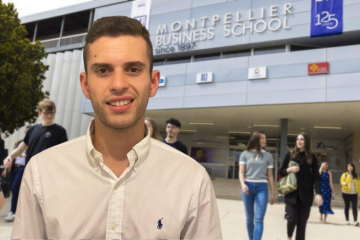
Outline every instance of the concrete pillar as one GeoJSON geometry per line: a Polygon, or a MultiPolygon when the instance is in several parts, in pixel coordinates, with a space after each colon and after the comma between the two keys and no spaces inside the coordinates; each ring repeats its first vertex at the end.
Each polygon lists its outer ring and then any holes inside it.
{"type": "Polygon", "coordinates": [[[43,85],[43,91],[47,91],[50,92],[51,90],[51,86],[54,72],[56,56],[55,54],[49,54],[46,60],[45,64],[49,66],[48,70],[45,74],[45,78],[46,78],[43,85]]]}
{"type": "Polygon", "coordinates": [[[50,99],[51,99],[56,103],[58,102],[59,90],[61,81],[61,77],[63,69],[64,57],[64,53],[57,53],[56,56],[54,71],[51,87],[50,94],[50,99]]]}
{"type": "Polygon", "coordinates": [[[79,77],[81,72],[85,72],[83,59],[81,56],[80,61],[80,65],[78,71],[78,81],[76,85],[75,98],[73,104],[74,105],[72,117],[70,132],[68,135],[69,139],[72,139],[77,137],[80,136],[80,130],[82,111],[81,112],[82,106],[82,102],[83,94],[79,79],[81,78],[79,77]]]}
{"type": "Polygon", "coordinates": [[[359,176],[360,172],[360,130],[353,134],[353,153],[352,162],[354,163],[356,170],[356,171],[359,176]]]}
{"type": "Polygon", "coordinates": [[[79,69],[81,62],[82,52],[79,50],[74,50],[73,53],[71,65],[70,75],[66,93],[66,98],[65,109],[63,119],[63,126],[67,131],[68,137],[70,136],[72,116],[73,114],[77,114],[74,111],[74,104],[77,92],[77,86],[80,85],[79,80],[79,69]]]}
{"type": "Polygon", "coordinates": [[[56,102],[57,113],[55,118],[55,122],[61,125],[63,125],[63,121],[65,110],[66,100],[69,95],[68,91],[67,93],[70,75],[73,53],[72,51],[66,51],[65,54],[63,63],[62,68],[62,72],[60,80],[60,82],[58,90],[58,97],[56,102]]]}
{"type": "Polygon", "coordinates": [[[280,144],[280,166],[281,166],[285,156],[286,155],[288,151],[287,147],[288,137],[287,138],[288,130],[288,119],[281,119],[281,127],[280,144]]]}

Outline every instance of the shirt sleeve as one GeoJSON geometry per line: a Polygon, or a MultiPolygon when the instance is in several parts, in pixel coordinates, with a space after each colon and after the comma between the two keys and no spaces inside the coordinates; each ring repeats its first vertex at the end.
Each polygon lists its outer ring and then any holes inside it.
{"type": "Polygon", "coordinates": [[[20,189],[20,192],[17,207],[16,216],[11,238],[12,239],[47,239],[45,224],[42,213],[42,204],[40,204],[42,199],[41,195],[38,194],[42,192],[36,163],[37,165],[36,159],[32,159],[26,168],[23,177],[20,189]]]}
{"type": "Polygon", "coordinates": [[[190,204],[188,218],[180,237],[182,239],[214,239],[221,240],[222,236],[219,216],[216,199],[212,184],[208,174],[204,169],[200,185],[196,189],[190,204]]]}
{"type": "Polygon", "coordinates": [[[67,134],[66,130],[63,128],[62,127],[62,132],[60,136],[59,144],[63,143],[67,141],[68,141],[67,134]]]}
{"type": "Polygon", "coordinates": [[[28,147],[29,143],[29,139],[32,132],[35,126],[33,126],[29,128],[23,140],[23,141],[28,147]]]}
{"type": "Polygon", "coordinates": [[[313,153],[312,156],[312,176],[315,189],[316,194],[321,194],[320,177],[318,163],[316,156],[313,153]]]}
{"type": "Polygon", "coordinates": [[[270,168],[274,168],[274,161],[273,157],[269,152],[270,156],[268,159],[267,164],[267,168],[269,169],[270,168]]]}
{"type": "Polygon", "coordinates": [[[245,165],[246,163],[245,151],[241,153],[239,163],[240,165],[243,164],[245,165]]]}
{"type": "Polygon", "coordinates": [[[182,152],[187,155],[188,155],[188,151],[186,145],[183,145],[183,151],[182,152]]]}

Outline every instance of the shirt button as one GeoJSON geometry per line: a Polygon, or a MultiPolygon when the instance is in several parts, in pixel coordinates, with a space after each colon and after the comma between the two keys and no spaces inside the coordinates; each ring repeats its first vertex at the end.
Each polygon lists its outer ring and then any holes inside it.
{"type": "Polygon", "coordinates": [[[117,190],[118,189],[118,185],[115,185],[114,189],[117,190]]]}
{"type": "Polygon", "coordinates": [[[111,229],[114,230],[117,228],[117,225],[114,223],[111,224],[111,229]]]}

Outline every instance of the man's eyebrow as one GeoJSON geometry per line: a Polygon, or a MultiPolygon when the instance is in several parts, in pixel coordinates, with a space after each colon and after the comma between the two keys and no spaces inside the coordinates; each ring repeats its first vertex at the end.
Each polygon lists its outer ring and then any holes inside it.
{"type": "Polygon", "coordinates": [[[91,65],[91,70],[95,70],[93,69],[101,67],[106,68],[111,68],[112,66],[111,64],[105,63],[95,63],[91,65]]]}
{"type": "Polygon", "coordinates": [[[132,62],[128,62],[123,65],[126,67],[137,67],[146,68],[146,64],[140,61],[130,61],[132,62]]]}

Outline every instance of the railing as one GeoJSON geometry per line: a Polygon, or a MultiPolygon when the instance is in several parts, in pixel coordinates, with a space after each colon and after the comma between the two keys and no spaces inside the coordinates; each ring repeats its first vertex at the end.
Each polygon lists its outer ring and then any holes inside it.
{"type": "Polygon", "coordinates": [[[41,41],[42,45],[46,48],[45,49],[58,47],[59,45],[59,40],[60,42],[60,46],[65,46],[74,44],[83,43],[86,41],[86,37],[87,33],[84,33],[80,34],[62,37],[60,40],[60,38],[56,38],[44,40],[41,41]]]}

